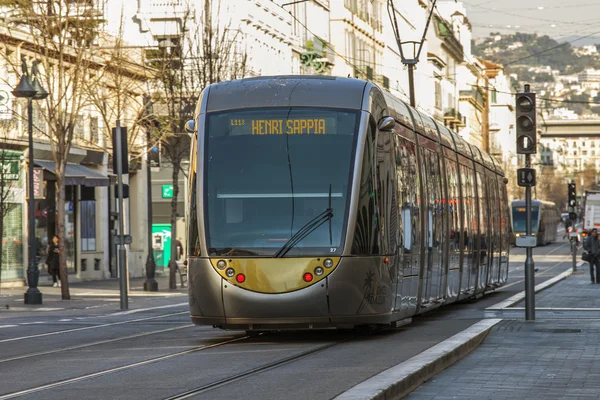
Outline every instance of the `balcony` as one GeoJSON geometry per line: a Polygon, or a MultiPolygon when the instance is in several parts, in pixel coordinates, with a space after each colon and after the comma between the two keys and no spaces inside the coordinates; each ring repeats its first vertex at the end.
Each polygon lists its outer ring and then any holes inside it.
{"type": "Polygon", "coordinates": [[[303,52],[300,56],[301,64],[311,69],[318,74],[324,74],[330,71],[334,64],[335,56],[331,45],[317,37],[315,37],[311,40],[307,40],[304,46],[303,52]]]}
{"type": "Polygon", "coordinates": [[[459,112],[453,108],[451,108],[444,112],[444,119],[445,125],[453,129],[454,129],[466,126],[466,117],[459,112]]]}

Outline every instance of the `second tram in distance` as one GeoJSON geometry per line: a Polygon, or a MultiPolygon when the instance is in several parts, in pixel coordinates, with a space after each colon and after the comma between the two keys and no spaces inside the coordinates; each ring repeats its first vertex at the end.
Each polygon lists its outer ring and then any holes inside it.
{"type": "Polygon", "coordinates": [[[327,76],[281,76],[244,79],[210,85],[201,94],[193,120],[186,125],[193,134],[189,174],[188,245],[189,302],[192,322],[227,329],[264,330],[370,326],[394,326],[412,316],[458,300],[480,295],[505,283],[508,275],[509,217],[505,178],[498,162],[438,123],[368,81],[327,76]]]}
{"type": "MultiPolygon", "coordinates": [[[[561,220],[560,215],[556,206],[553,202],[537,200],[532,200],[532,235],[536,237],[536,243],[538,246],[548,244],[556,241],[557,229],[561,220]]],[[[516,238],[517,237],[526,235],[526,200],[513,200],[511,203],[511,244],[515,244],[516,238]]]]}

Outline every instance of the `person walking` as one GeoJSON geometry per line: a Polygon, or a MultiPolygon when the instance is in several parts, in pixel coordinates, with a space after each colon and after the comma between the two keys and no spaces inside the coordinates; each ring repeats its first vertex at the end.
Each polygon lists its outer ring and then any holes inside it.
{"type": "Polygon", "coordinates": [[[600,283],[600,243],[598,240],[598,234],[597,229],[593,228],[590,235],[585,241],[584,244],[584,248],[590,255],[590,259],[589,263],[591,282],[594,283],[600,283]]]}
{"type": "Polygon", "coordinates": [[[49,244],[47,252],[46,265],[48,269],[48,273],[52,275],[53,281],[53,287],[61,287],[59,268],[59,239],[56,235],[52,237],[52,242],[49,244]]]}

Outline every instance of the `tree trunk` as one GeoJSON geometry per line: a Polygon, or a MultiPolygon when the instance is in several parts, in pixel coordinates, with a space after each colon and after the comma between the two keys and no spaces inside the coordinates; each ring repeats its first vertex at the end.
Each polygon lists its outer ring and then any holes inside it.
{"type": "Polygon", "coordinates": [[[56,171],[56,204],[57,208],[56,219],[57,235],[59,239],[59,271],[61,287],[62,300],[70,300],[70,296],[68,280],[68,274],[66,262],[65,245],[65,188],[63,174],[64,170],[57,165],[56,171]]]}
{"type": "Polygon", "coordinates": [[[178,183],[178,178],[180,166],[180,159],[174,159],[172,162],[173,196],[171,202],[171,252],[169,266],[169,289],[177,289],[176,278],[176,271],[177,265],[176,261],[177,257],[177,232],[176,228],[177,216],[177,204],[179,188],[178,183]]]}

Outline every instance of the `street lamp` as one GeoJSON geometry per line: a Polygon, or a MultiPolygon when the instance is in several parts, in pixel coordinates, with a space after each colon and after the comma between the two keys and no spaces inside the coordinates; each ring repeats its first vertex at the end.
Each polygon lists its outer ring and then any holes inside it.
{"type": "Polygon", "coordinates": [[[42,294],[37,287],[39,276],[38,266],[36,260],[35,223],[34,204],[35,204],[33,179],[34,173],[33,120],[32,122],[33,112],[32,101],[45,99],[49,94],[41,85],[38,78],[37,61],[32,64],[32,72],[33,82],[30,81],[30,76],[27,69],[26,58],[22,57],[22,74],[19,84],[12,92],[15,97],[20,98],[26,98],[28,102],[28,142],[29,147],[28,178],[28,260],[27,276],[28,289],[24,295],[24,304],[42,304],[42,294]]]}
{"type": "Polygon", "coordinates": [[[428,18],[424,30],[422,37],[420,41],[412,40],[406,41],[402,41],[400,37],[400,32],[396,16],[396,11],[393,0],[388,0],[387,4],[388,14],[394,30],[395,37],[399,50],[402,63],[408,66],[410,106],[415,107],[414,74],[414,69],[419,60],[422,49],[437,0],[433,0],[428,18]]]}
{"type": "MultiPolygon", "coordinates": [[[[147,206],[148,232],[147,234],[148,252],[146,264],[146,280],[144,283],[144,291],[158,291],[158,282],[155,280],[156,266],[155,260],[153,254],[152,231],[152,189],[151,174],[150,155],[152,150],[151,141],[151,131],[154,120],[147,124],[146,130],[147,162],[146,168],[147,176],[147,206]]],[[[151,109],[152,105],[149,99],[146,103],[147,111],[147,115],[151,115],[151,109]]]]}

